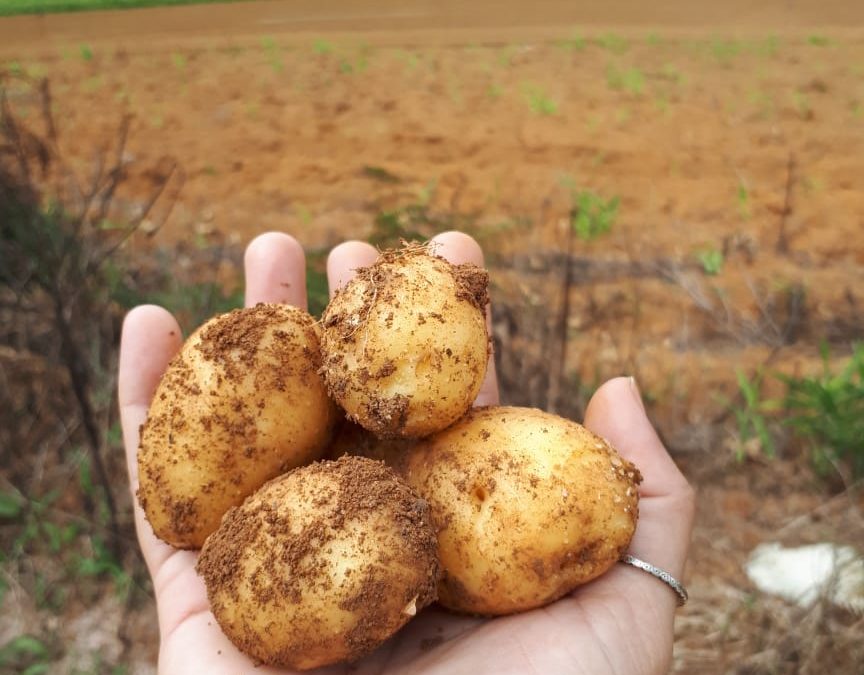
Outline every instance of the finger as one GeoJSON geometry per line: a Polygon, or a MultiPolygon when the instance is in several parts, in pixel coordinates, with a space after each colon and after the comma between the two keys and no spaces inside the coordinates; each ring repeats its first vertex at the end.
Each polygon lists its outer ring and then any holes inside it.
{"type": "Polygon", "coordinates": [[[305,310],[307,305],[305,254],[301,245],[290,235],[277,232],[269,232],[258,236],[248,245],[244,257],[245,281],[245,306],[249,307],[259,303],[279,303],[292,305],[305,310]]]}
{"type": "Polygon", "coordinates": [[[355,275],[357,269],[372,265],[378,257],[378,251],[368,243],[357,241],[348,241],[335,247],[330,253],[327,260],[327,276],[331,299],[337,290],[347,284],[355,275]]]}
{"type": "MultiPolygon", "coordinates": [[[[695,507],[693,490],[662,444],[647,416],[637,387],[632,379],[622,377],[611,380],[600,387],[589,403],[585,419],[585,426],[609,440],[622,456],[635,464],[644,477],[640,489],[639,519],[630,550],[633,555],[662,568],[680,579],[688,551],[695,507]]],[[[656,583],[650,576],[643,574],[647,579],[656,583]]]]}
{"type": "Polygon", "coordinates": [[[174,550],[156,538],[137,500],[134,496],[138,486],[138,472],[137,453],[139,442],[139,431],[145,420],[150,403],[161,377],[170,361],[181,347],[182,337],[180,328],[173,316],[163,308],[151,305],[137,307],[128,313],[123,325],[119,362],[118,383],[118,396],[130,487],[133,493],[134,516],[143,555],[152,575],[156,574],[160,565],[174,550]]]}
{"type": "Polygon", "coordinates": [[[633,378],[619,377],[608,381],[599,388],[590,401],[585,416],[586,427],[608,439],[619,452],[638,467],[643,475],[643,482],[640,487],[640,494],[648,497],[663,496],[687,487],[687,481],[663,446],[646,414],[640,394],[633,378]]]}
{"type": "MultiPolygon", "coordinates": [[[[466,263],[472,263],[480,267],[485,267],[483,252],[478,243],[469,235],[456,231],[449,231],[437,235],[431,239],[434,248],[434,252],[455,265],[466,263]]],[[[499,392],[495,365],[494,354],[490,353],[485,379],[475,402],[476,406],[495,405],[499,404],[499,392]]],[[[487,332],[491,339],[492,334],[491,315],[491,305],[486,307],[486,316],[487,332]]]]}

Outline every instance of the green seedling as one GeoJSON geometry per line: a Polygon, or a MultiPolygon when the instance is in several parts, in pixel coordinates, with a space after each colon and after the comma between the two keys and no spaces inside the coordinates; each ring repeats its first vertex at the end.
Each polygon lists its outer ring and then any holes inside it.
{"type": "Polygon", "coordinates": [[[792,93],[793,104],[800,118],[807,120],[812,118],[813,113],[809,97],[804,93],[799,90],[797,90],[792,93]]]}
{"type": "Polygon", "coordinates": [[[571,226],[579,238],[585,241],[590,241],[610,231],[617,217],[621,199],[617,196],[605,200],[591,190],[584,190],[578,191],[574,189],[572,193],[573,205],[570,214],[570,220],[571,226]]]}
{"type": "Polygon", "coordinates": [[[347,58],[340,59],[339,70],[344,74],[350,74],[361,73],[367,70],[368,66],[368,58],[364,52],[362,52],[352,61],[347,58]]]}
{"type": "Polygon", "coordinates": [[[396,53],[397,58],[401,61],[409,72],[416,70],[420,63],[420,58],[418,54],[412,51],[398,50],[396,53]]]}
{"type": "Polygon", "coordinates": [[[128,91],[125,86],[121,86],[114,94],[114,98],[117,102],[124,103],[129,103],[131,99],[130,95],[128,91]]]}
{"type": "Polygon", "coordinates": [[[645,81],[642,71],[637,68],[628,68],[624,70],[620,70],[613,66],[610,66],[607,71],[607,82],[610,88],[616,90],[622,90],[634,95],[638,95],[643,92],[645,81]]]}
{"type": "Polygon", "coordinates": [[[715,249],[708,249],[698,253],[697,257],[702,267],[705,274],[711,276],[715,276],[719,274],[724,263],[724,256],[721,250],[715,249]]]}
{"type": "Polygon", "coordinates": [[[99,90],[103,87],[104,83],[104,78],[100,75],[96,75],[86,79],[82,84],[83,90],[87,92],[94,92],[99,90]]]}
{"type": "Polygon", "coordinates": [[[308,225],[312,223],[313,219],[313,214],[309,208],[302,204],[298,204],[295,206],[295,210],[300,220],[303,225],[308,225]]]}
{"type": "Polygon", "coordinates": [[[313,51],[318,55],[326,55],[331,54],[335,51],[335,47],[331,42],[321,39],[316,39],[313,43],[313,51]]]}
{"type": "Polygon", "coordinates": [[[87,44],[81,44],[79,48],[79,53],[81,58],[85,61],[92,61],[94,57],[93,49],[87,44]]]}
{"type": "Polygon", "coordinates": [[[267,60],[272,69],[278,73],[284,71],[284,65],[279,47],[276,41],[271,37],[264,37],[261,41],[261,47],[265,54],[267,60]]]}
{"type": "Polygon", "coordinates": [[[4,65],[5,70],[11,75],[16,76],[21,76],[25,74],[25,69],[19,61],[14,60],[9,62],[4,65]]]}
{"type": "Polygon", "coordinates": [[[108,577],[113,580],[117,594],[122,597],[131,589],[131,578],[120,562],[116,560],[102,539],[93,534],[90,538],[90,546],[92,554],[88,556],[77,556],[75,564],[75,571],[82,577],[108,577]]]}
{"type": "Polygon", "coordinates": [[[741,53],[742,47],[739,42],[732,40],[728,40],[714,39],[710,45],[710,51],[715,60],[727,66],[735,57],[741,53]]]}
{"type": "Polygon", "coordinates": [[[181,72],[185,71],[188,61],[185,55],[178,52],[174,52],[171,56],[172,63],[175,69],[181,72]]]}
{"type": "Polygon", "coordinates": [[[518,51],[518,47],[515,45],[507,45],[498,53],[497,60],[500,66],[508,67],[512,65],[515,56],[518,51]]]}
{"type": "Polygon", "coordinates": [[[749,101],[757,108],[763,117],[770,117],[774,111],[774,102],[770,94],[760,89],[752,89],[748,96],[749,101]]]}
{"type": "Polygon", "coordinates": [[[825,342],[820,348],[823,365],[821,374],[807,377],[793,377],[778,375],[779,379],[785,383],[787,388],[783,403],[787,416],[785,423],[810,443],[816,468],[823,474],[843,463],[848,463],[854,477],[864,476],[864,343],[855,344],[852,356],[846,365],[837,371],[831,367],[829,349],[825,342]]]}
{"type": "Polygon", "coordinates": [[[807,40],[807,44],[818,47],[829,47],[835,45],[834,40],[826,36],[822,35],[815,34],[808,36],[807,40]]]}
{"type": "Polygon", "coordinates": [[[671,63],[666,63],[662,68],[659,75],[662,79],[669,81],[677,85],[683,85],[685,82],[685,77],[682,72],[671,63]]]}
{"type": "Polygon", "coordinates": [[[616,110],[615,117],[616,121],[619,125],[626,126],[632,117],[632,110],[628,105],[623,105],[616,110]]]}
{"type": "Polygon", "coordinates": [[[21,495],[14,491],[5,492],[0,492],[0,520],[5,519],[16,519],[21,513],[26,502],[21,495]]]}
{"type": "Polygon", "coordinates": [[[574,32],[570,37],[558,41],[556,44],[559,48],[569,51],[581,51],[585,49],[587,45],[587,41],[578,32],[574,32]]]}
{"type": "Polygon", "coordinates": [[[541,87],[533,85],[529,85],[525,87],[525,96],[529,107],[532,112],[539,115],[555,115],[558,111],[558,105],[541,87]]]}
{"type": "Polygon", "coordinates": [[[750,194],[746,184],[741,180],[737,186],[736,197],[739,215],[745,220],[749,219],[751,215],[750,198],[750,194]]]}
{"type": "Polygon", "coordinates": [[[597,44],[601,47],[615,54],[619,55],[624,53],[628,50],[629,46],[628,42],[622,37],[612,33],[607,34],[598,38],[597,39],[597,44]]]}
{"type": "Polygon", "coordinates": [[[416,193],[418,202],[421,207],[427,207],[430,203],[437,187],[437,181],[433,179],[421,187],[417,188],[416,193]]]}
{"type": "Polygon", "coordinates": [[[760,370],[751,381],[740,369],[736,369],[736,376],[743,404],[732,409],[737,423],[740,443],[738,454],[738,460],[744,460],[744,444],[754,438],[758,440],[762,453],[773,458],[776,454],[776,446],[771,432],[766,414],[776,409],[775,402],[763,400],[761,396],[761,387],[763,376],[760,370]]]}
{"type": "Polygon", "coordinates": [[[49,647],[40,639],[31,635],[19,635],[6,642],[0,649],[0,666],[6,672],[17,672],[23,675],[39,675],[49,672],[51,663],[49,647]]]}
{"type": "Polygon", "coordinates": [[[777,55],[780,45],[779,38],[775,35],[771,35],[764,39],[756,42],[753,46],[753,51],[758,55],[767,58],[771,58],[777,55]]]}

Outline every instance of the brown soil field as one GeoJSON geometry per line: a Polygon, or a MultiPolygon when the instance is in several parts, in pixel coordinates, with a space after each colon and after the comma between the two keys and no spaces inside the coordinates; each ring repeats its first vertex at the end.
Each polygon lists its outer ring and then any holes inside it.
{"type": "MultiPolygon", "coordinates": [[[[738,460],[741,440],[727,410],[737,395],[736,368],[750,376],[761,367],[799,374],[820,367],[818,344],[825,341],[839,361],[864,334],[864,10],[856,0],[817,3],[665,3],[654,11],[632,0],[579,10],[564,2],[543,2],[533,14],[516,3],[364,3],[364,11],[302,3],[261,3],[68,16],[0,20],[0,57],[14,70],[50,79],[64,152],[85,168],[125,114],[133,116],[128,157],[152,161],[169,154],[181,165],[186,179],[170,220],[156,232],[141,232],[125,246],[131,257],[159,248],[219,246],[232,252],[208,274],[230,289],[240,283],[236,263],[244,242],[263,230],[289,231],[315,254],[349,238],[380,236],[379,213],[397,211],[400,225],[429,236],[438,228],[461,227],[482,241],[492,274],[496,337],[505,394],[511,403],[528,403],[578,415],[594,385],[616,374],[636,375],[661,433],[702,493],[688,580],[692,599],[677,621],[676,673],[860,672],[861,646],[838,653],[829,636],[862,634],[861,620],[821,606],[808,612],[754,592],[740,566],[759,541],[858,543],[864,540],[861,491],[831,497],[794,446],[773,462],[752,448],[738,460]],[[578,190],[621,200],[610,232],[585,241],[572,233],[571,213],[578,190]]],[[[128,657],[143,673],[154,656],[156,636],[149,605],[135,610],[141,638],[128,657]]],[[[23,84],[10,104],[25,108],[33,97],[23,84]]]]}

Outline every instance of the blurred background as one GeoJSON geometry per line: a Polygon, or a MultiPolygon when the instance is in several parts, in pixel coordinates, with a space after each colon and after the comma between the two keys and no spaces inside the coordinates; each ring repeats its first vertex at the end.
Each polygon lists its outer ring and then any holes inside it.
{"type": "Polygon", "coordinates": [[[0,0],[0,673],[154,673],[158,639],[151,589],[134,537],[115,396],[119,328],[125,311],[141,302],[158,302],[177,314],[186,332],[211,315],[242,304],[242,249],[254,235],[271,229],[289,232],[306,246],[311,310],[319,313],[327,297],[324,263],[330,247],[350,237],[381,246],[459,228],[482,243],[491,275],[498,368],[505,403],[536,406],[579,420],[592,391],[609,376],[635,375],[663,440],[699,492],[698,517],[686,580],[692,598],[677,619],[674,673],[861,673],[864,660],[864,345],[864,8],[858,0],[601,2],[260,1],[214,4],[143,0],[0,0]],[[795,548],[795,563],[772,557],[773,580],[794,568],[806,582],[789,590],[759,584],[753,550],[763,554],[795,548]]]}

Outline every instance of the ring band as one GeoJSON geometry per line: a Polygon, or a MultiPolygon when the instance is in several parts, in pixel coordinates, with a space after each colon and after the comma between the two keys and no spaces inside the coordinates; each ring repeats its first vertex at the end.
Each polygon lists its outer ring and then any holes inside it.
{"type": "Polygon", "coordinates": [[[685,605],[689,598],[686,588],[669,573],[653,565],[626,553],[619,561],[637,568],[646,572],[668,585],[674,591],[678,597],[678,607],[685,605]]]}

